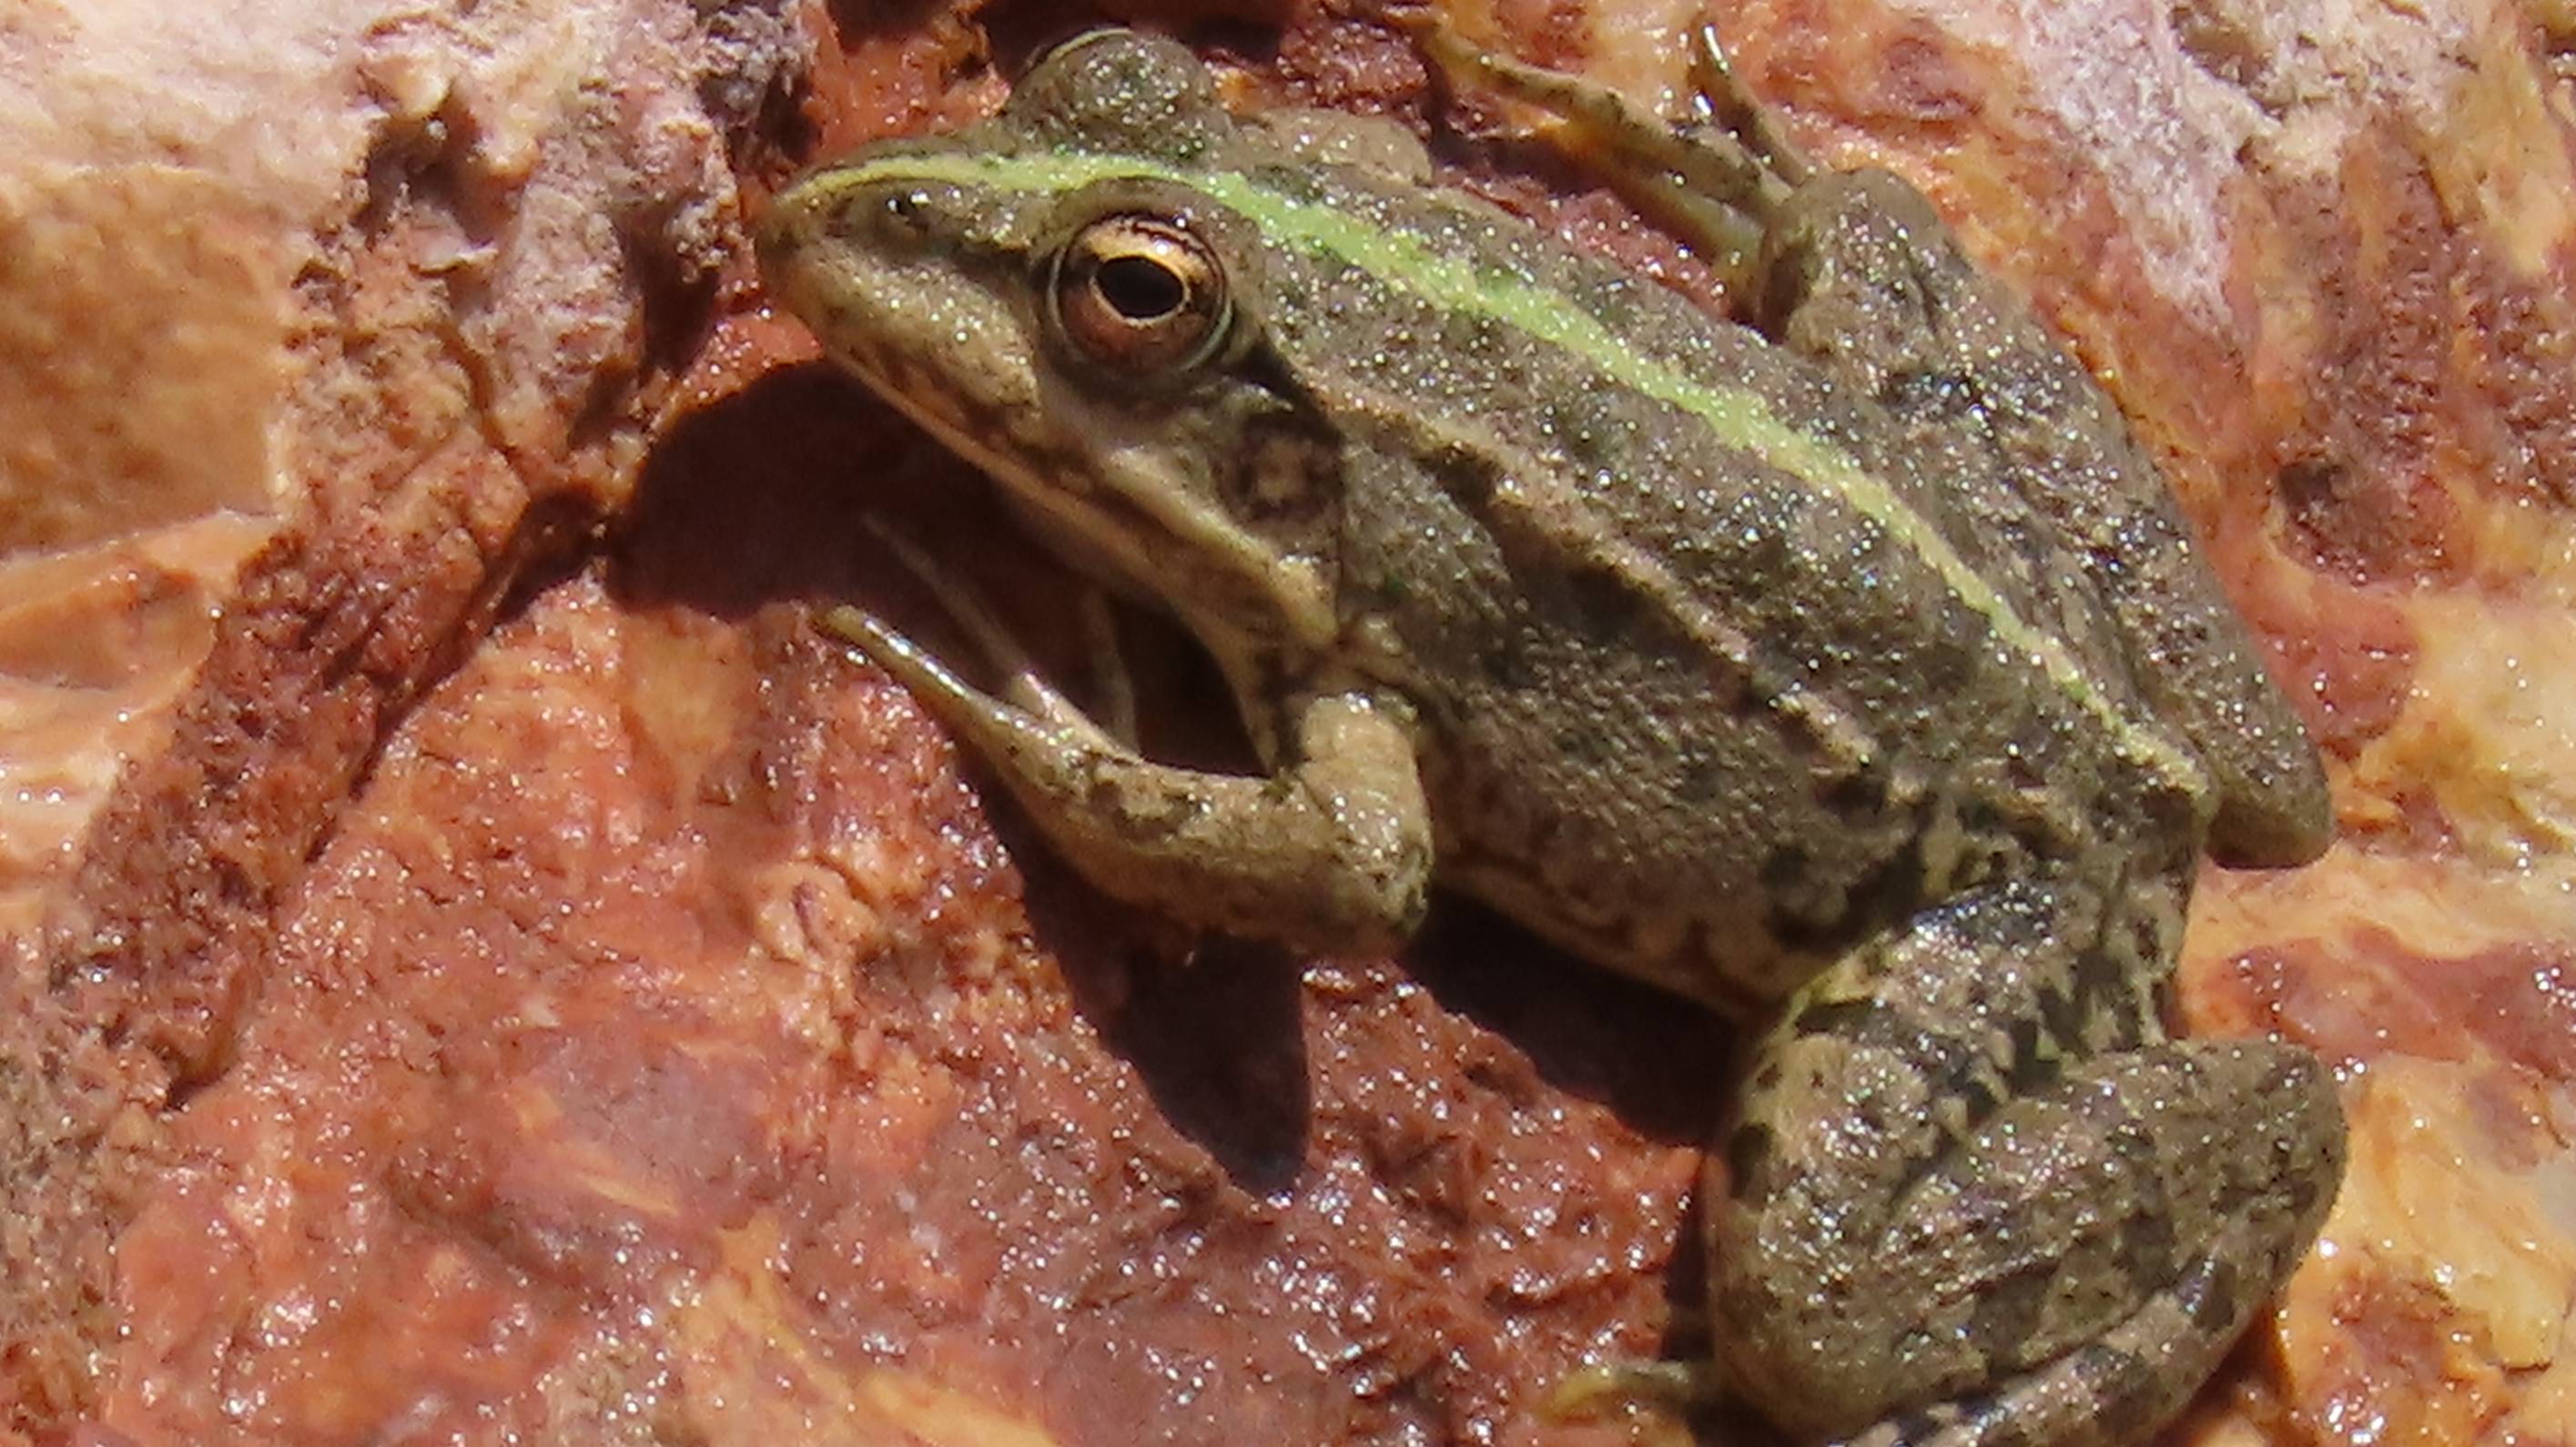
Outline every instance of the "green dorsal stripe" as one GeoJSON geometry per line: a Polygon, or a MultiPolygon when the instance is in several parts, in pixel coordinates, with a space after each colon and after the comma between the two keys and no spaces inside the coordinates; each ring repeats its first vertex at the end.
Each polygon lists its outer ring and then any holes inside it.
{"type": "Polygon", "coordinates": [[[1921,556],[1960,601],[1984,618],[2000,642],[2030,657],[2065,694],[2101,721],[2124,755],[2179,781],[2198,777],[2198,765],[2151,731],[2140,729],[2102,694],[2056,638],[2030,625],[1912,508],[1842,449],[1781,419],[1761,396],[1745,389],[1702,380],[1636,352],[1583,308],[1542,287],[1493,273],[1330,207],[1282,194],[1239,172],[1187,170],[1141,158],[1080,152],[1038,154],[914,154],[861,162],[832,174],[834,187],[912,181],[1041,194],[1060,193],[1112,179],[1150,179],[1196,189],[1241,214],[1278,242],[1328,254],[1418,296],[1437,309],[1485,316],[1573,354],[1637,391],[1692,414],[1727,442],[1817,489],[1836,495],[1921,556]]]}

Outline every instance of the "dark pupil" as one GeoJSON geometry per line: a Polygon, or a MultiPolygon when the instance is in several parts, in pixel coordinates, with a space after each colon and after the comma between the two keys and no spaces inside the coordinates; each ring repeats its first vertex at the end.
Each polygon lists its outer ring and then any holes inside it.
{"type": "Polygon", "coordinates": [[[1095,284],[1102,298],[1123,317],[1137,322],[1166,317],[1180,308],[1184,299],[1183,281],[1168,267],[1147,257],[1129,255],[1104,259],[1097,272],[1095,284]]]}

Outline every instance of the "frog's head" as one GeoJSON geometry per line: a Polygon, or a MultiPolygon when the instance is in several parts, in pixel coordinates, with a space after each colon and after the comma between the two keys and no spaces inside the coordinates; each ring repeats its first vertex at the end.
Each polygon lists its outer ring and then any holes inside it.
{"type": "Polygon", "coordinates": [[[1224,196],[1221,154],[1238,133],[1198,60],[1176,45],[1130,32],[1104,30],[1063,45],[1035,65],[994,120],[944,138],[877,144],[813,171],[777,197],[759,226],[759,253],[769,288],[813,330],[831,357],[1000,482],[1072,554],[1119,571],[1198,621],[1317,648],[1333,635],[1330,547],[1336,448],[1262,339],[1263,236],[1224,196]]]}

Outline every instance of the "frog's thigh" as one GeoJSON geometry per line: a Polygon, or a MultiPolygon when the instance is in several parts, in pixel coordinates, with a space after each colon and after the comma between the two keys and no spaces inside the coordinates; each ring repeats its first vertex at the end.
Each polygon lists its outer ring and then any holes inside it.
{"type": "Polygon", "coordinates": [[[2306,1052],[2263,1042],[2163,1042],[2144,998],[2119,1008],[2142,964],[2118,955],[2139,932],[2075,918],[2047,885],[2017,885],[1957,901],[1845,959],[1757,1049],[1738,1120],[1721,1140],[1725,1179],[1712,1167],[1708,1213],[1717,1368],[1750,1400],[1794,1432],[1880,1442],[2118,1444],[2136,1441],[2182,1406],[2313,1237],[2340,1171],[2343,1124],[2327,1073],[2306,1052]],[[2047,1063],[2050,1021],[2065,1031],[2088,1012],[2112,1048],[2047,1063]]]}
{"type": "Polygon", "coordinates": [[[925,703],[994,770],[1065,859],[1104,892],[1199,926],[1334,953],[1392,948],[1413,930],[1425,906],[1432,859],[1430,824],[1408,733],[1388,714],[1363,698],[1335,696],[1314,700],[1298,717],[1296,764],[1269,778],[1225,775],[1158,764],[1141,756],[1080,716],[1041,718],[972,689],[914,645],[864,614],[842,609],[831,624],[925,703]]]}

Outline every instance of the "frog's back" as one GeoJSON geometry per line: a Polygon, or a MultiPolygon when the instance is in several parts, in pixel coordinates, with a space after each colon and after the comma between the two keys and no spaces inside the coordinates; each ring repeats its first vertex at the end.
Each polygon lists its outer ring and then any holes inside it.
{"type": "Polygon", "coordinates": [[[2203,783],[2190,750],[2141,703],[2104,605],[2049,523],[1971,453],[1938,454],[1805,359],[1472,205],[1366,190],[1328,202],[1419,253],[1377,269],[1335,268],[1310,252],[1273,255],[1274,284],[1324,295],[1283,309],[1278,346],[1345,435],[1343,609],[1394,641],[1372,662],[1424,710],[1444,876],[1588,955],[1720,1004],[1744,1009],[1779,997],[1856,936],[1983,880],[2023,876],[2095,850],[2106,837],[2181,857],[2198,841],[2203,783]],[[1330,334],[1331,316],[1366,316],[1382,345],[1356,348],[1330,334]],[[1422,279],[1438,256],[1483,258],[1422,279]]]}

